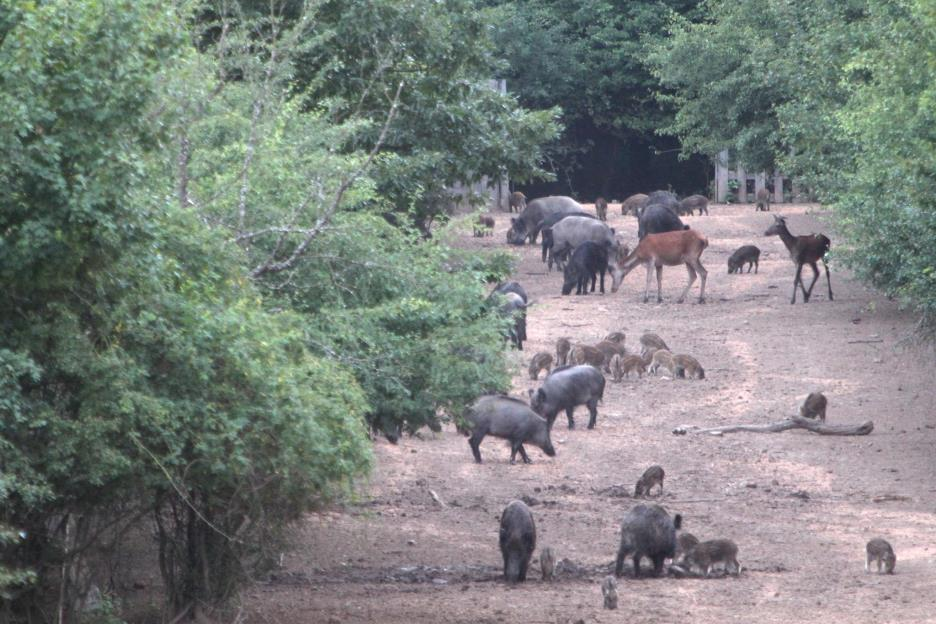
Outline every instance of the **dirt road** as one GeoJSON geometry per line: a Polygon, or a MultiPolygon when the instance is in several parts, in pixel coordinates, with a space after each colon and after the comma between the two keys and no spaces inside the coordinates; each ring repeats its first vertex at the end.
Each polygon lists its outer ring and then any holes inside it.
{"type": "MultiPolygon", "coordinates": [[[[749,207],[714,205],[710,216],[687,219],[711,241],[701,260],[709,271],[706,305],[696,304],[698,285],[685,305],[674,302],[687,280],[681,267],[664,269],[664,304],[641,304],[645,273],[636,269],[617,294],[559,297],[560,275],[546,273],[537,248],[514,248],[522,259],[515,275],[532,297],[525,351],[516,354],[515,394],[538,386],[526,376],[525,365],[536,350],[552,351],[557,336],[595,343],[612,330],[626,331],[628,350],[639,350],[639,334],[654,330],[678,351],[694,354],[706,369],[706,380],[691,381],[654,377],[608,384],[595,431],[567,429],[561,417],[554,431],[555,459],[531,448],[532,465],[508,465],[509,448],[490,437],[482,445],[483,465],[473,463],[467,441],[450,427],[440,434],[376,444],[377,467],[358,504],[311,516],[297,529],[282,569],[246,596],[250,622],[264,623],[615,622],[914,622],[936,621],[936,396],[932,350],[896,347],[911,332],[915,319],[832,264],[833,303],[828,300],[823,276],[808,305],[789,303],[794,269],[779,238],[761,236],[772,218],[749,207]],[[666,467],[665,492],[658,502],[684,517],[684,529],[703,539],[726,537],[737,541],[744,570],[740,578],[619,580],[620,609],[603,611],[599,583],[613,566],[621,514],[636,502],[629,495],[643,470],[656,462],[666,467]],[[510,500],[526,496],[538,526],[538,548],[550,544],[561,561],[557,580],[543,583],[535,565],[529,582],[514,588],[502,583],[497,537],[499,513],[510,500]],[[773,434],[735,433],[721,437],[672,435],[676,426],[771,422],[792,414],[813,389],[827,394],[829,423],[875,422],[871,436],[825,437],[802,431],[773,434]],[[897,553],[896,575],[865,574],[863,545],[875,535],[889,539],[897,553]],[[727,275],[726,260],[735,247],[751,243],[762,248],[759,274],[727,275]]],[[[781,206],[793,232],[826,231],[836,248],[836,234],[805,206],[781,206]]],[[[632,246],[636,240],[636,221],[620,215],[617,204],[610,206],[611,224],[632,246]]],[[[503,248],[508,215],[500,213],[494,238],[464,240],[465,245],[503,248]]],[[[579,407],[576,420],[584,426],[587,411],[579,407]]]]}

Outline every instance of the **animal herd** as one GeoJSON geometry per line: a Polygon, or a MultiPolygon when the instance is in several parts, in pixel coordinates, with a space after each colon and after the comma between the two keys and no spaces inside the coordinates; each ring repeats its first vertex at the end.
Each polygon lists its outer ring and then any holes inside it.
{"type": "MultiPolygon", "coordinates": [[[[654,273],[657,281],[657,302],[662,302],[662,267],[686,265],[689,281],[677,300],[682,303],[696,280],[700,278],[699,302],[704,303],[707,275],[700,259],[709,243],[705,235],[680,221],[682,215],[708,215],[708,199],[697,194],[681,200],[666,190],[633,196],[621,203],[621,212],[638,218],[638,240],[632,251],[607,224],[608,203],[603,197],[595,201],[595,215],[588,212],[572,198],[556,196],[527,201],[521,192],[512,194],[509,204],[514,216],[506,236],[509,245],[535,244],[542,237],[542,262],[563,272],[562,295],[605,291],[605,275],[612,275],[611,293],[616,293],[625,277],[638,266],[646,267],[646,285],[643,301],[647,303],[654,273]]],[[[624,332],[613,332],[594,344],[565,337],[556,338],[555,353],[537,352],[530,359],[528,371],[531,380],[538,381],[542,372],[546,374],[538,388],[529,390],[529,402],[513,396],[489,395],[479,397],[465,412],[459,428],[468,435],[474,461],[481,463],[480,445],[487,435],[508,440],[511,465],[519,454],[524,463],[531,462],[524,445],[537,446],[549,457],[557,455],[550,436],[557,416],[564,411],[569,429],[575,427],[574,410],[583,405],[589,412],[588,429],[595,428],[608,374],[614,383],[665,372],[673,379],[705,380],[705,369],[693,355],[673,351],[660,336],[647,332],[640,337],[640,350],[627,351],[624,332]]],[[[702,541],[682,530],[682,515],[671,515],[660,505],[638,503],[626,512],[622,520],[613,576],[606,577],[601,585],[605,608],[617,608],[617,577],[623,576],[628,559],[634,576],[640,576],[642,559],[651,561],[654,575],[660,576],[668,559],[670,574],[709,576],[718,564],[729,574],[741,575],[737,543],[723,537],[702,541]]],[[[831,242],[824,234],[792,235],[783,216],[775,215],[764,236],[779,235],[796,267],[791,303],[795,303],[798,288],[807,303],[820,273],[816,262],[824,262],[830,301],[833,297],[826,258],[831,242]],[[813,280],[807,289],[801,276],[804,264],[813,268],[813,280]]],[[[499,542],[504,564],[504,577],[510,582],[524,581],[536,546],[536,527],[532,512],[523,501],[515,500],[506,507],[500,518],[499,542]]],[[[526,337],[526,310],[529,300],[521,284],[511,282],[496,286],[490,299],[511,322],[507,336],[520,350],[526,337]]],[[[866,545],[866,570],[875,563],[879,572],[893,573],[896,560],[891,544],[877,537],[866,545]]],[[[750,244],[740,247],[728,258],[728,274],[758,272],[761,250],[750,244]]],[[[659,465],[650,466],[637,481],[633,498],[662,495],[665,472],[659,465]]],[[[826,419],[827,398],[814,391],[800,407],[800,417],[826,419]]],[[[556,554],[550,546],[540,549],[541,578],[548,581],[556,575],[556,554]]],[[[755,210],[770,211],[769,192],[759,192],[755,210]]],[[[489,235],[493,223],[480,218],[476,235],[489,235]]]]}

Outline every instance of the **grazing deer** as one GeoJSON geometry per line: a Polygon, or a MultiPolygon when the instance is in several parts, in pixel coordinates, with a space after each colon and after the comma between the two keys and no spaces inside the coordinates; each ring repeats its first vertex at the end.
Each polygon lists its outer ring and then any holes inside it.
{"type": "MultiPolygon", "coordinates": [[[[819,277],[819,272],[816,262],[822,260],[826,273],[830,301],[834,300],[833,296],[828,266],[825,259],[825,254],[830,250],[831,240],[822,234],[816,234],[796,236],[792,235],[787,227],[785,217],[775,215],[773,224],[765,231],[764,236],[779,235],[789,252],[791,258],[797,266],[793,289],[791,304],[795,304],[797,284],[801,288],[803,293],[804,303],[808,303],[813,288],[819,277]],[[802,281],[801,274],[804,264],[809,264],[815,274],[809,289],[806,289],[802,281]]],[[[615,288],[611,287],[613,293],[615,288]]]]}
{"type": "Polygon", "coordinates": [[[699,303],[704,303],[704,294],[707,272],[700,262],[700,256],[708,244],[707,238],[699,232],[689,229],[646,235],[635,249],[624,259],[618,253],[609,263],[613,276],[612,293],[616,292],[626,275],[638,265],[645,265],[647,269],[647,277],[644,304],[649,300],[649,293],[654,266],[656,270],[658,289],[657,303],[662,303],[662,267],[685,264],[689,275],[689,282],[677,302],[682,303],[695,280],[697,271],[701,278],[699,303]]]}

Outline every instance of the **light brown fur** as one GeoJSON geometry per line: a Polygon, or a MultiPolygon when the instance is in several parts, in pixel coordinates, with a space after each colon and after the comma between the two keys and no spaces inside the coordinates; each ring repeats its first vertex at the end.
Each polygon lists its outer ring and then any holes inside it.
{"type": "Polygon", "coordinates": [[[673,559],[675,563],[679,563],[683,561],[687,552],[697,545],[700,541],[693,534],[681,531],[677,537],[677,542],[675,554],[673,559]]]}
{"type": "Polygon", "coordinates": [[[509,202],[509,212],[513,213],[516,208],[516,212],[522,212],[526,207],[526,197],[521,191],[514,191],[509,197],[508,204],[509,202]]]}
{"type": "Polygon", "coordinates": [[[705,378],[704,370],[698,361],[693,357],[687,354],[674,354],[673,359],[676,376],[682,378],[701,379],[705,378]]]}
{"type": "Polygon", "coordinates": [[[642,207],[648,198],[646,194],[639,193],[629,196],[621,205],[621,214],[625,215],[629,214],[636,217],[639,208],[642,207]]]}
{"type": "Polygon", "coordinates": [[[553,580],[556,562],[554,553],[551,547],[544,547],[540,552],[540,560],[542,579],[545,581],[553,580]]]}
{"type": "Polygon", "coordinates": [[[610,360],[616,355],[626,356],[626,350],[622,343],[608,341],[603,341],[593,346],[603,353],[605,358],[602,366],[606,371],[610,371],[610,360]]]}
{"type": "Polygon", "coordinates": [[[556,366],[563,366],[569,364],[569,354],[571,350],[571,343],[569,339],[564,337],[562,337],[556,340],[556,366]]]}
{"type": "Polygon", "coordinates": [[[651,363],[648,369],[648,373],[655,375],[661,366],[667,369],[674,378],[675,376],[675,364],[672,353],[666,350],[661,349],[654,352],[651,363]]]}
{"type": "Polygon", "coordinates": [[[594,347],[587,345],[576,345],[572,347],[570,355],[570,363],[575,365],[588,364],[600,369],[604,366],[605,358],[605,354],[594,347]]]}
{"type": "Polygon", "coordinates": [[[474,227],[474,236],[476,237],[493,236],[493,231],[495,227],[495,221],[493,217],[489,216],[481,215],[474,227]]]}
{"type": "Polygon", "coordinates": [[[657,334],[648,332],[641,335],[640,342],[642,346],[642,354],[645,354],[650,351],[663,349],[662,350],[672,351],[671,350],[662,339],[657,334]]]}
{"type": "Polygon", "coordinates": [[[646,266],[647,276],[644,303],[648,302],[651,283],[655,267],[658,287],[657,303],[662,303],[662,267],[685,264],[690,281],[676,302],[682,303],[696,279],[697,272],[701,279],[699,303],[705,303],[704,293],[707,276],[707,271],[700,262],[700,256],[708,245],[708,239],[698,231],[690,229],[653,234],[648,234],[626,258],[622,259],[620,254],[616,254],[613,260],[609,258],[609,266],[613,276],[612,293],[616,292],[626,275],[639,265],[646,266]]]}
{"type": "Polygon", "coordinates": [[[642,357],[634,355],[628,355],[623,357],[619,355],[615,355],[610,364],[610,366],[614,381],[619,382],[625,377],[629,377],[631,373],[636,373],[640,378],[646,373],[647,365],[642,357]]]}

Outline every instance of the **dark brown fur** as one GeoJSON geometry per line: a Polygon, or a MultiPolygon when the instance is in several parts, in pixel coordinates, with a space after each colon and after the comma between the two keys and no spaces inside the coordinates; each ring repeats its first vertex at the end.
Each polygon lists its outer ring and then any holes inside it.
{"type": "Polygon", "coordinates": [[[529,367],[529,372],[531,380],[537,380],[540,370],[546,369],[547,374],[550,372],[553,360],[553,356],[547,352],[537,352],[532,358],[529,367]]]}
{"type": "Polygon", "coordinates": [[[636,483],[634,497],[637,498],[648,496],[652,487],[659,486],[659,494],[662,495],[663,489],[663,483],[665,474],[663,468],[658,465],[653,465],[647,469],[636,483]]]}
{"type": "Polygon", "coordinates": [[[734,575],[739,575],[742,568],[737,558],[738,548],[733,541],[725,539],[716,539],[698,543],[684,555],[683,562],[687,569],[691,570],[694,565],[704,571],[705,576],[708,577],[715,563],[724,563],[726,571],[730,571],[729,566],[734,569],[734,575]]]}
{"type": "Polygon", "coordinates": [[[882,565],[884,573],[893,574],[896,562],[896,557],[892,547],[887,541],[881,538],[874,538],[867,543],[866,548],[866,563],[865,570],[869,573],[871,563],[876,561],[878,574],[882,572],[882,565]]]}
{"type": "Polygon", "coordinates": [[[576,345],[572,347],[570,355],[570,363],[575,365],[588,364],[600,369],[604,366],[605,358],[605,354],[596,348],[588,345],[576,345]]]}
{"type": "Polygon", "coordinates": [[[685,354],[675,354],[673,357],[674,370],[675,376],[680,378],[703,379],[705,378],[704,370],[697,360],[692,356],[685,354]]]}
{"type": "Polygon", "coordinates": [[[564,337],[562,337],[556,340],[556,366],[565,366],[569,364],[569,354],[571,350],[571,343],[569,339],[564,337]]]}
{"type": "Polygon", "coordinates": [[[607,200],[603,197],[598,197],[595,201],[595,205],[596,213],[598,217],[601,221],[607,221],[607,212],[608,204],[607,200]]]}
{"type": "Polygon", "coordinates": [[[822,393],[814,392],[809,394],[800,409],[800,416],[804,418],[818,418],[824,422],[826,418],[827,399],[822,393]]]}

